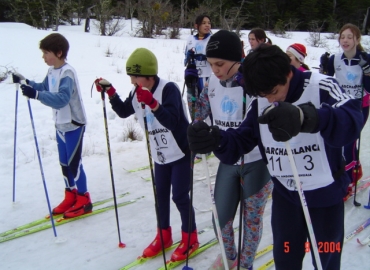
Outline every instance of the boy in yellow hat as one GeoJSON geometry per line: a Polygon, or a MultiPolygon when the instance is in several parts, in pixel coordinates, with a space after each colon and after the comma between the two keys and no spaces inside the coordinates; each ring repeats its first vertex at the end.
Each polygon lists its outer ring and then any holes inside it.
{"type": "Polygon", "coordinates": [[[175,83],[164,80],[158,77],[158,64],[155,55],[150,51],[144,48],[137,48],[126,61],[126,73],[130,76],[131,82],[134,86],[126,100],[122,101],[115,89],[107,80],[101,78],[94,81],[98,92],[104,91],[108,94],[112,108],[120,117],[125,118],[135,113],[144,130],[144,116],[146,116],[151,155],[154,161],[155,181],[158,204],[158,219],[157,235],[153,241],[143,252],[143,257],[154,257],[162,251],[162,243],[165,249],[173,244],[170,222],[170,194],[172,186],[172,197],[180,213],[182,224],[181,228],[182,234],[182,240],[171,256],[172,261],[182,260],[186,259],[187,250],[189,247],[189,255],[199,247],[195,222],[194,210],[192,209],[191,225],[189,228],[189,213],[190,201],[189,197],[190,171],[190,152],[186,132],[189,123],[185,106],[179,88],[175,83]],[[142,109],[142,104],[145,104],[145,109],[142,109]],[[187,240],[190,233],[190,242],[187,240]],[[160,242],[162,234],[163,243],[160,242]]]}

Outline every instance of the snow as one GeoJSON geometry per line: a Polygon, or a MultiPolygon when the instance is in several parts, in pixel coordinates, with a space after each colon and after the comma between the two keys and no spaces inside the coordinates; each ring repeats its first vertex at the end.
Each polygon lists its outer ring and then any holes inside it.
{"type": "MultiPolygon", "coordinates": [[[[0,244],[0,255],[1,269],[118,269],[134,260],[152,240],[156,232],[156,223],[152,183],[141,178],[150,176],[149,170],[130,173],[125,170],[139,167],[149,164],[145,141],[124,141],[124,133],[128,125],[135,124],[135,118],[123,119],[116,116],[107,100],[108,124],[116,194],[130,193],[117,201],[125,201],[145,196],[136,202],[118,209],[120,233],[123,242],[127,245],[124,249],[118,248],[118,238],[115,214],[113,210],[56,227],[58,239],[65,239],[65,243],[57,243],[51,228],[47,230],[0,244]]],[[[183,89],[183,63],[185,43],[190,29],[182,29],[180,40],[171,40],[160,37],[156,39],[135,38],[130,27],[130,21],[126,21],[126,25],[120,36],[108,37],[99,36],[93,24],[90,33],[83,32],[84,26],[60,26],[58,31],[69,40],[70,46],[68,61],[77,71],[89,123],[84,138],[83,163],[88,179],[88,186],[93,202],[113,196],[108,158],[101,96],[93,89],[91,94],[92,83],[98,77],[103,77],[112,82],[121,97],[126,98],[131,88],[129,78],[125,73],[125,61],[136,47],[144,47],[153,51],[159,60],[159,77],[176,82],[183,89]],[[108,51],[113,54],[109,57],[105,56],[108,51]]],[[[16,158],[16,201],[12,202],[15,93],[15,86],[9,78],[0,84],[0,118],[2,122],[0,148],[0,177],[1,181],[0,198],[0,233],[45,216],[48,212],[40,169],[26,99],[19,92],[16,158]]],[[[38,46],[41,39],[53,32],[49,30],[38,30],[21,23],[0,23],[0,70],[7,68],[16,70],[27,78],[40,82],[45,77],[47,69],[38,46]]],[[[47,189],[52,208],[63,199],[64,184],[59,166],[54,127],[50,109],[37,101],[30,100],[47,189]]],[[[327,49],[308,46],[308,32],[292,32],[290,39],[280,38],[268,33],[272,41],[284,50],[291,44],[297,42],[306,44],[308,56],[305,62],[311,67],[318,67],[321,54],[328,50],[332,53],[340,51],[337,40],[326,40],[327,49]]],[[[211,202],[206,181],[194,181],[194,202],[198,231],[211,224],[211,202]]],[[[342,269],[370,269],[368,257],[369,248],[360,246],[355,238],[344,245],[342,259],[342,269]]],[[[349,233],[370,216],[370,212],[362,207],[354,207],[351,201],[346,203],[345,234],[349,233]]],[[[219,252],[217,245],[189,261],[189,265],[195,269],[207,269],[219,252]]],[[[369,123],[362,132],[361,157],[365,177],[370,174],[369,147],[369,123]]],[[[267,204],[264,219],[264,230],[260,249],[272,243],[270,220],[271,200],[267,204]]],[[[180,240],[180,219],[176,206],[171,204],[171,220],[174,241],[180,240]]],[[[158,257],[135,269],[156,269],[164,263],[162,257],[158,257]]],[[[200,163],[195,165],[195,178],[205,176],[204,166],[200,163]]],[[[255,261],[255,269],[273,257],[271,252],[255,261]]],[[[215,157],[208,160],[209,171],[215,174],[218,162],[215,157]]],[[[198,238],[203,243],[214,237],[214,232],[210,230],[198,238]]],[[[358,195],[357,200],[363,204],[368,203],[368,190],[358,195]]],[[[307,253],[303,269],[312,269],[311,256],[307,253]]],[[[243,39],[248,50],[248,31],[243,31],[243,39]]],[[[363,238],[370,234],[370,227],[358,237],[363,238]]],[[[369,37],[365,36],[362,41],[363,45],[369,44],[369,37]]],[[[239,222],[236,216],[235,225],[239,222]]]]}

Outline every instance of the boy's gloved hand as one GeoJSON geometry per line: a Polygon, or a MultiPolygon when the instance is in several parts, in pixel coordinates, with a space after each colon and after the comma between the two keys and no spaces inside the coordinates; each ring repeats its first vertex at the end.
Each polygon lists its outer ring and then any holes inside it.
{"type": "Polygon", "coordinates": [[[190,150],[196,153],[205,154],[210,152],[217,148],[219,144],[220,138],[220,132],[218,126],[208,126],[204,121],[198,121],[188,126],[187,133],[190,150]]]}
{"type": "Polygon", "coordinates": [[[361,52],[359,56],[360,59],[359,64],[361,67],[363,71],[364,75],[370,75],[370,66],[368,60],[369,60],[368,58],[368,54],[365,52],[361,52]]]}
{"type": "Polygon", "coordinates": [[[98,92],[102,92],[103,91],[107,93],[109,97],[113,96],[116,92],[116,89],[112,86],[110,82],[105,79],[101,78],[99,78],[95,80],[95,82],[96,88],[98,92]]]}
{"type": "Polygon", "coordinates": [[[261,124],[268,124],[268,127],[275,141],[280,141],[284,142],[299,134],[297,133],[301,132],[308,133],[314,132],[317,127],[318,123],[318,117],[316,109],[312,103],[306,103],[296,106],[287,102],[273,102],[275,103],[266,108],[260,117],[258,117],[258,122],[261,124]]]}
{"type": "Polygon", "coordinates": [[[23,84],[21,85],[22,93],[23,95],[29,97],[27,98],[37,99],[38,94],[37,90],[36,90],[33,88],[27,85],[23,84]]]}
{"type": "MultiPolygon", "coordinates": [[[[15,72],[13,72],[12,75],[13,83],[21,83],[21,80],[26,80],[24,76],[19,73],[15,72]]],[[[28,84],[28,81],[27,82],[28,84]]]]}
{"type": "Polygon", "coordinates": [[[152,110],[156,108],[158,104],[158,101],[154,98],[152,93],[147,88],[140,86],[138,86],[136,90],[136,93],[138,102],[143,103],[149,106],[151,109],[152,110]]]}

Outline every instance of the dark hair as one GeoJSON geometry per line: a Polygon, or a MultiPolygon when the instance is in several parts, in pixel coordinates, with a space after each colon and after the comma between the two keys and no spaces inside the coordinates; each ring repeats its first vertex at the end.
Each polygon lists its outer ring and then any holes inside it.
{"type": "Polygon", "coordinates": [[[272,43],[271,39],[269,39],[266,35],[265,31],[263,29],[259,28],[254,28],[249,32],[248,37],[250,34],[254,34],[256,39],[258,40],[256,41],[261,41],[261,40],[265,43],[272,45],[272,43]]]}
{"type": "Polygon", "coordinates": [[[351,30],[351,31],[355,37],[356,37],[359,42],[359,43],[356,48],[360,51],[365,51],[362,46],[360,42],[361,42],[361,32],[359,28],[357,26],[350,23],[346,23],[348,24],[343,25],[339,32],[338,41],[339,43],[340,41],[342,32],[348,29],[351,30]]]}
{"type": "Polygon", "coordinates": [[[245,89],[248,95],[253,96],[264,96],[271,93],[274,87],[286,84],[288,75],[291,71],[290,59],[288,55],[275,45],[262,44],[252,52],[246,56],[242,64],[243,70],[243,75],[245,83],[245,89]]]}
{"type": "Polygon", "coordinates": [[[309,70],[311,69],[308,67],[309,66],[304,63],[301,63],[301,65],[304,69],[309,70]]]}
{"type": "Polygon", "coordinates": [[[211,19],[208,15],[204,14],[200,15],[198,15],[195,20],[195,24],[199,27],[199,26],[202,22],[204,18],[208,18],[211,22],[211,19]]]}
{"type": "Polygon", "coordinates": [[[59,59],[66,59],[67,57],[68,52],[69,48],[69,44],[66,38],[62,35],[58,33],[54,33],[47,36],[43,39],[40,41],[40,45],[39,48],[46,51],[52,52],[57,56],[58,52],[62,52],[62,54],[59,59]]]}

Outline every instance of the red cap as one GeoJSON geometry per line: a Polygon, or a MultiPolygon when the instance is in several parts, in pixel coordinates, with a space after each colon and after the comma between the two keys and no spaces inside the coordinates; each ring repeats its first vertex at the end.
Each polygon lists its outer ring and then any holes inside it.
{"type": "Polygon", "coordinates": [[[295,43],[288,47],[287,52],[291,52],[301,63],[304,63],[304,59],[307,55],[306,51],[306,47],[303,44],[295,43]]]}

